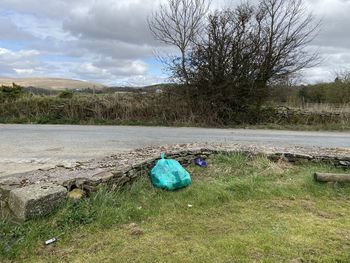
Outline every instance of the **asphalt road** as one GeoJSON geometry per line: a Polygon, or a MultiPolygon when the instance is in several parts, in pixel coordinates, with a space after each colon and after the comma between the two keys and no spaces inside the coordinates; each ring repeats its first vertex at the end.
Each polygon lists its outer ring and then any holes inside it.
{"type": "Polygon", "coordinates": [[[262,144],[270,146],[314,146],[330,148],[350,148],[350,132],[306,132],[263,130],[223,129],[183,128],[122,126],[75,126],[53,125],[0,125],[0,176],[23,171],[52,166],[59,164],[68,164],[80,160],[85,160],[110,155],[117,152],[128,151],[132,149],[155,145],[200,142],[255,144],[262,144]]]}

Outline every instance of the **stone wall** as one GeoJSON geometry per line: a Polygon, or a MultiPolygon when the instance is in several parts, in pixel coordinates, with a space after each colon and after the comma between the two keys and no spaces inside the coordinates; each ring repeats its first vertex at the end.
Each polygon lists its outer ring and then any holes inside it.
{"type": "MultiPolygon", "coordinates": [[[[12,181],[8,180],[0,183],[0,198],[1,214],[8,214],[8,211],[20,216],[21,220],[27,220],[33,217],[44,215],[49,213],[57,206],[48,204],[53,200],[53,195],[41,186],[46,184],[55,185],[54,191],[58,191],[54,198],[57,204],[63,202],[66,197],[63,190],[70,191],[76,188],[79,188],[87,192],[95,192],[99,186],[104,185],[110,186],[112,189],[119,188],[132,181],[140,176],[147,175],[159,158],[140,158],[132,164],[121,167],[117,167],[113,164],[105,165],[99,165],[98,169],[87,170],[85,174],[79,170],[78,177],[76,171],[67,169],[57,168],[46,172],[44,177],[40,177],[48,180],[42,182],[35,177],[35,173],[25,175],[19,175],[12,177],[12,181]],[[67,176],[62,178],[69,178],[60,181],[55,177],[59,177],[60,172],[71,173],[71,177],[67,176]],[[20,206],[10,202],[10,196],[12,200],[19,200],[22,202],[20,206]],[[27,180],[25,185],[10,183],[14,180],[21,182],[27,180]],[[36,183],[37,185],[32,195],[30,190],[36,183]],[[49,177],[50,173],[55,176],[49,177]],[[35,178],[30,181],[30,177],[35,178]],[[39,189],[43,189],[42,193],[39,189]]],[[[192,163],[198,157],[205,159],[214,154],[224,154],[240,152],[249,156],[263,155],[274,161],[283,160],[287,162],[304,164],[308,162],[319,163],[326,163],[345,168],[350,168],[350,157],[342,156],[314,155],[281,152],[269,153],[262,153],[251,151],[236,151],[212,149],[199,149],[197,150],[183,150],[172,152],[166,156],[167,158],[176,159],[185,167],[192,163]]]]}
{"type": "MultiPolygon", "coordinates": [[[[100,179],[95,181],[91,180],[75,180],[73,186],[71,182],[65,185],[64,186],[68,189],[72,189],[72,186],[77,187],[89,192],[95,191],[98,186],[102,184],[110,185],[114,188],[121,187],[127,183],[131,182],[136,178],[142,175],[147,175],[152,167],[153,167],[159,158],[153,158],[133,165],[121,171],[117,170],[112,170],[104,172],[98,175],[100,179]]],[[[265,156],[272,161],[282,160],[288,162],[296,164],[304,164],[308,162],[330,164],[337,167],[350,168],[350,157],[319,156],[308,155],[306,154],[282,153],[274,153],[268,154],[264,153],[244,152],[240,152],[249,156],[254,156],[261,155],[265,156]]],[[[185,168],[192,163],[198,157],[205,159],[214,154],[223,154],[238,153],[235,151],[232,152],[228,151],[220,151],[207,149],[203,149],[198,151],[180,151],[167,155],[166,158],[178,160],[185,168]]]]}

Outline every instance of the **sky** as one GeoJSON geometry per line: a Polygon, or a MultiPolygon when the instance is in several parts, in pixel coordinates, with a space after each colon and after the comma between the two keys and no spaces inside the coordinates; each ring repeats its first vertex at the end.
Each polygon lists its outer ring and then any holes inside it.
{"type": "MultiPolygon", "coordinates": [[[[111,86],[116,85],[125,85],[140,86],[166,82],[168,77],[163,65],[156,58],[156,54],[163,52],[169,52],[170,48],[154,40],[148,28],[147,17],[158,7],[160,2],[164,0],[12,0],[0,0],[0,76],[15,77],[53,77],[77,79],[96,82],[111,86]]],[[[298,80],[303,83],[313,83],[334,80],[337,73],[350,71],[350,0],[305,0],[308,11],[313,12],[316,18],[322,20],[321,30],[318,36],[310,45],[310,49],[318,49],[322,61],[316,67],[303,71],[298,80]]],[[[213,0],[212,9],[238,4],[241,0],[213,0]]]]}

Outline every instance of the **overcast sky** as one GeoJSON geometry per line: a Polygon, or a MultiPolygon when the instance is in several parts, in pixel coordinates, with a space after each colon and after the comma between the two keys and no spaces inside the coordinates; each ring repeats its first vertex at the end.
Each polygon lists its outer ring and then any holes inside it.
{"type": "MultiPolygon", "coordinates": [[[[148,29],[146,20],[148,15],[158,6],[160,0],[0,0],[0,76],[23,77],[37,76],[71,78],[98,82],[108,85],[144,85],[162,82],[166,81],[166,75],[162,70],[162,66],[154,58],[154,53],[165,48],[162,44],[154,41],[148,29]]],[[[309,8],[318,18],[322,18],[322,31],[312,44],[312,48],[317,48],[323,59],[322,64],[305,72],[302,81],[307,82],[329,81],[334,79],[336,72],[350,70],[350,0],[307,0],[306,3],[309,8]]],[[[221,7],[240,2],[240,0],[215,0],[212,7],[221,7]]]]}

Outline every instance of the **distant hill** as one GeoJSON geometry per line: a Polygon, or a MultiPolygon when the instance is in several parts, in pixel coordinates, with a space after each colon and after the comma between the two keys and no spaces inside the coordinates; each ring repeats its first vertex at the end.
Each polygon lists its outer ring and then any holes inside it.
{"type": "Polygon", "coordinates": [[[12,78],[0,77],[0,85],[12,85],[13,82],[21,86],[26,87],[32,87],[44,89],[60,90],[71,89],[91,89],[95,88],[97,91],[105,87],[100,84],[83,81],[77,80],[66,79],[56,78],[12,78]]]}

